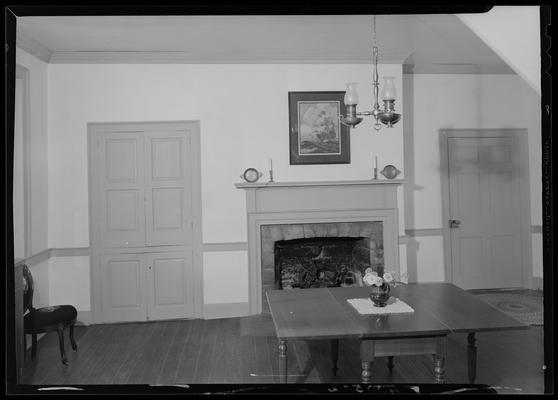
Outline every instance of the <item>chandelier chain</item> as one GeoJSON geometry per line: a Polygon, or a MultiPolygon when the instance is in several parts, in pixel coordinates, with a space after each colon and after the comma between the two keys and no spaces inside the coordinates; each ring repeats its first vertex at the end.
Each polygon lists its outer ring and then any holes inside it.
{"type": "Polygon", "coordinates": [[[376,29],[376,15],[374,15],[373,18],[373,46],[377,47],[376,29]]]}

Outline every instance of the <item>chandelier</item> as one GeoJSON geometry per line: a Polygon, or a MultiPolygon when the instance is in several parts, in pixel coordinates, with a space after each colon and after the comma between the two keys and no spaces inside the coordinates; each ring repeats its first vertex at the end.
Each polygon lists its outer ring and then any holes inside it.
{"type": "Polygon", "coordinates": [[[372,115],[375,119],[374,130],[380,130],[383,124],[390,128],[400,120],[401,114],[395,113],[395,107],[396,93],[394,81],[396,77],[383,77],[384,81],[381,93],[381,97],[383,101],[383,109],[381,109],[378,100],[379,89],[378,60],[378,48],[376,44],[376,15],[373,18],[373,64],[374,68],[373,73],[373,85],[374,103],[372,111],[357,112],[356,107],[358,103],[358,95],[355,82],[346,83],[346,90],[344,98],[344,102],[348,113],[340,116],[340,122],[345,125],[353,128],[364,119],[359,116],[368,116],[372,115]]]}

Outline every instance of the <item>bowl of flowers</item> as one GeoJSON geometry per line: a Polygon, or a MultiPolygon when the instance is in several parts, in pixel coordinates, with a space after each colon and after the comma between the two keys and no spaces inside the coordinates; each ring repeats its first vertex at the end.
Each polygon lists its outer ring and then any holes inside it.
{"type": "Polygon", "coordinates": [[[384,272],[381,277],[376,271],[373,271],[370,267],[365,270],[363,278],[363,283],[370,288],[370,292],[369,296],[375,307],[385,307],[390,297],[390,290],[392,286],[394,287],[401,283],[395,280],[395,272],[384,272]]]}

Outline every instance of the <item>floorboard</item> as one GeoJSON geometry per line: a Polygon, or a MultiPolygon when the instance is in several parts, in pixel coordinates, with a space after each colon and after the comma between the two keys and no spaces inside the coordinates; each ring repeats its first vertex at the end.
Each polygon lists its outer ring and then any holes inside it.
{"type": "MultiPolygon", "coordinates": [[[[238,383],[257,384],[279,383],[277,352],[278,341],[275,337],[244,329],[240,317],[208,320],[184,320],[80,326],[74,329],[79,352],[73,353],[67,341],[68,366],[63,366],[60,359],[56,332],[49,333],[39,340],[36,359],[32,360],[29,351],[24,368],[23,383],[52,385],[67,384],[157,384],[162,385],[238,383]]],[[[543,327],[533,326],[523,331],[487,332],[477,334],[478,357],[477,370],[477,382],[494,386],[499,393],[543,393],[543,327]]],[[[337,376],[333,376],[329,340],[293,341],[288,343],[289,383],[358,383],[360,378],[359,343],[355,339],[340,340],[337,376]]],[[[373,381],[379,383],[430,383],[434,381],[432,356],[406,356],[395,358],[395,368],[390,375],[385,357],[377,358],[372,367],[373,381]]],[[[465,334],[455,334],[448,337],[446,377],[448,383],[467,383],[467,342],[465,334]]]]}

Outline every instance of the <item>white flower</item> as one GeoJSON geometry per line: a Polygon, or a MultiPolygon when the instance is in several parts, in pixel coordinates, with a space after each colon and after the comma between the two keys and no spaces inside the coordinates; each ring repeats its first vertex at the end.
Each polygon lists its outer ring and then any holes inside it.
{"type": "Polygon", "coordinates": [[[384,272],[383,278],[386,283],[391,283],[394,279],[391,273],[387,272],[385,274],[384,272]]]}
{"type": "Polygon", "coordinates": [[[378,287],[383,285],[383,279],[381,277],[377,276],[375,276],[374,279],[373,285],[378,286],[378,287]]]}
{"type": "Polygon", "coordinates": [[[367,269],[366,267],[365,274],[376,274],[377,276],[377,273],[373,271],[374,270],[370,267],[368,267],[367,269]]]}
{"type": "Polygon", "coordinates": [[[376,275],[374,275],[371,273],[366,273],[364,277],[363,278],[364,283],[368,286],[372,286],[374,283],[377,277],[377,273],[376,275]]]}

